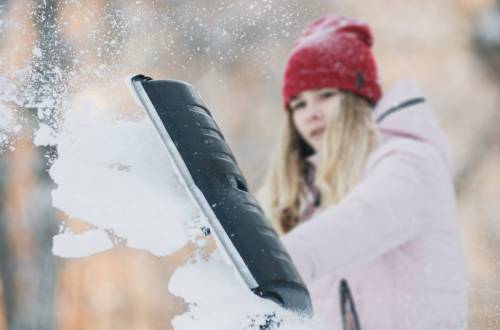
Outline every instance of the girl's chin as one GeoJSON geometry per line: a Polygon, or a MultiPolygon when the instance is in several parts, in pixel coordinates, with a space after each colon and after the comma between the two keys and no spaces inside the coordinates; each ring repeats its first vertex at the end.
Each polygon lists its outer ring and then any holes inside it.
{"type": "Polygon", "coordinates": [[[318,151],[320,147],[321,149],[322,137],[321,135],[310,140],[310,144],[313,148],[314,150],[318,151]]]}

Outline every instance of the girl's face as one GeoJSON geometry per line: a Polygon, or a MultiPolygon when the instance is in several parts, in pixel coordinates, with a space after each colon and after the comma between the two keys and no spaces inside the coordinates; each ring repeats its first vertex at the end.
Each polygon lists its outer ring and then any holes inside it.
{"type": "Polygon", "coordinates": [[[322,138],[329,122],[333,119],[334,115],[340,108],[340,93],[337,89],[331,88],[323,88],[321,89],[307,90],[293,97],[289,104],[289,109],[292,113],[292,119],[301,137],[316,151],[320,150],[322,138]]]}

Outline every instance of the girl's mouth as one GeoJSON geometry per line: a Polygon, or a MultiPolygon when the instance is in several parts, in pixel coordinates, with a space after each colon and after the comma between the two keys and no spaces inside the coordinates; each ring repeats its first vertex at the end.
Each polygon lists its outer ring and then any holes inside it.
{"type": "Polygon", "coordinates": [[[317,128],[311,131],[310,136],[311,138],[315,138],[322,135],[324,133],[325,129],[324,127],[321,127],[317,128]]]}

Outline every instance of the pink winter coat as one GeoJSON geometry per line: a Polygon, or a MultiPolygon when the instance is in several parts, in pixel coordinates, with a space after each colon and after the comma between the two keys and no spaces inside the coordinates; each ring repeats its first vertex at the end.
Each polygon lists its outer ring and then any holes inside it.
{"type": "Polygon", "coordinates": [[[375,119],[379,119],[383,142],[369,157],[363,178],[355,188],[336,205],[325,208],[284,236],[283,241],[310,291],[315,312],[331,330],[341,330],[339,294],[339,281],[343,278],[347,280],[353,294],[362,330],[458,330],[466,328],[466,277],[463,252],[459,235],[449,148],[429,106],[411,81],[402,81],[386,92],[374,111],[375,119]]]}

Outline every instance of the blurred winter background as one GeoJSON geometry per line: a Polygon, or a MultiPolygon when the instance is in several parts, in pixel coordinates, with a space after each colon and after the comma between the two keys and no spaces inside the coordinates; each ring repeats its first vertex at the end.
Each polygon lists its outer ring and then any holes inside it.
{"type": "Polygon", "coordinates": [[[168,293],[167,282],[175,267],[184,262],[190,251],[189,246],[172,256],[162,258],[118,245],[113,250],[82,259],[61,259],[52,255],[52,238],[63,222],[75,231],[86,226],[77,219],[69,219],[51,206],[50,193],[54,186],[46,171],[48,159],[55,156],[55,148],[34,146],[31,138],[42,122],[54,127],[54,119],[64,112],[93,103],[93,111],[129,111],[123,78],[133,73],[146,73],[154,77],[186,80],[197,87],[215,116],[253,190],[258,189],[283,113],[280,107],[280,83],[284,62],[294,40],[309,21],[327,12],[341,13],[367,21],[373,29],[381,82],[385,88],[401,78],[412,78],[417,81],[434,107],[454,149],[455,175],[462,233],[467,259],[469,280],[470,330],[500,329],[500,105],[500,0],[376,0],[370,1],[328,0],[192,0],[0,0],[0,149],[0,294],[0,329],[170,329],[171,318],[186,308],[183,303],[168,293]]]}

